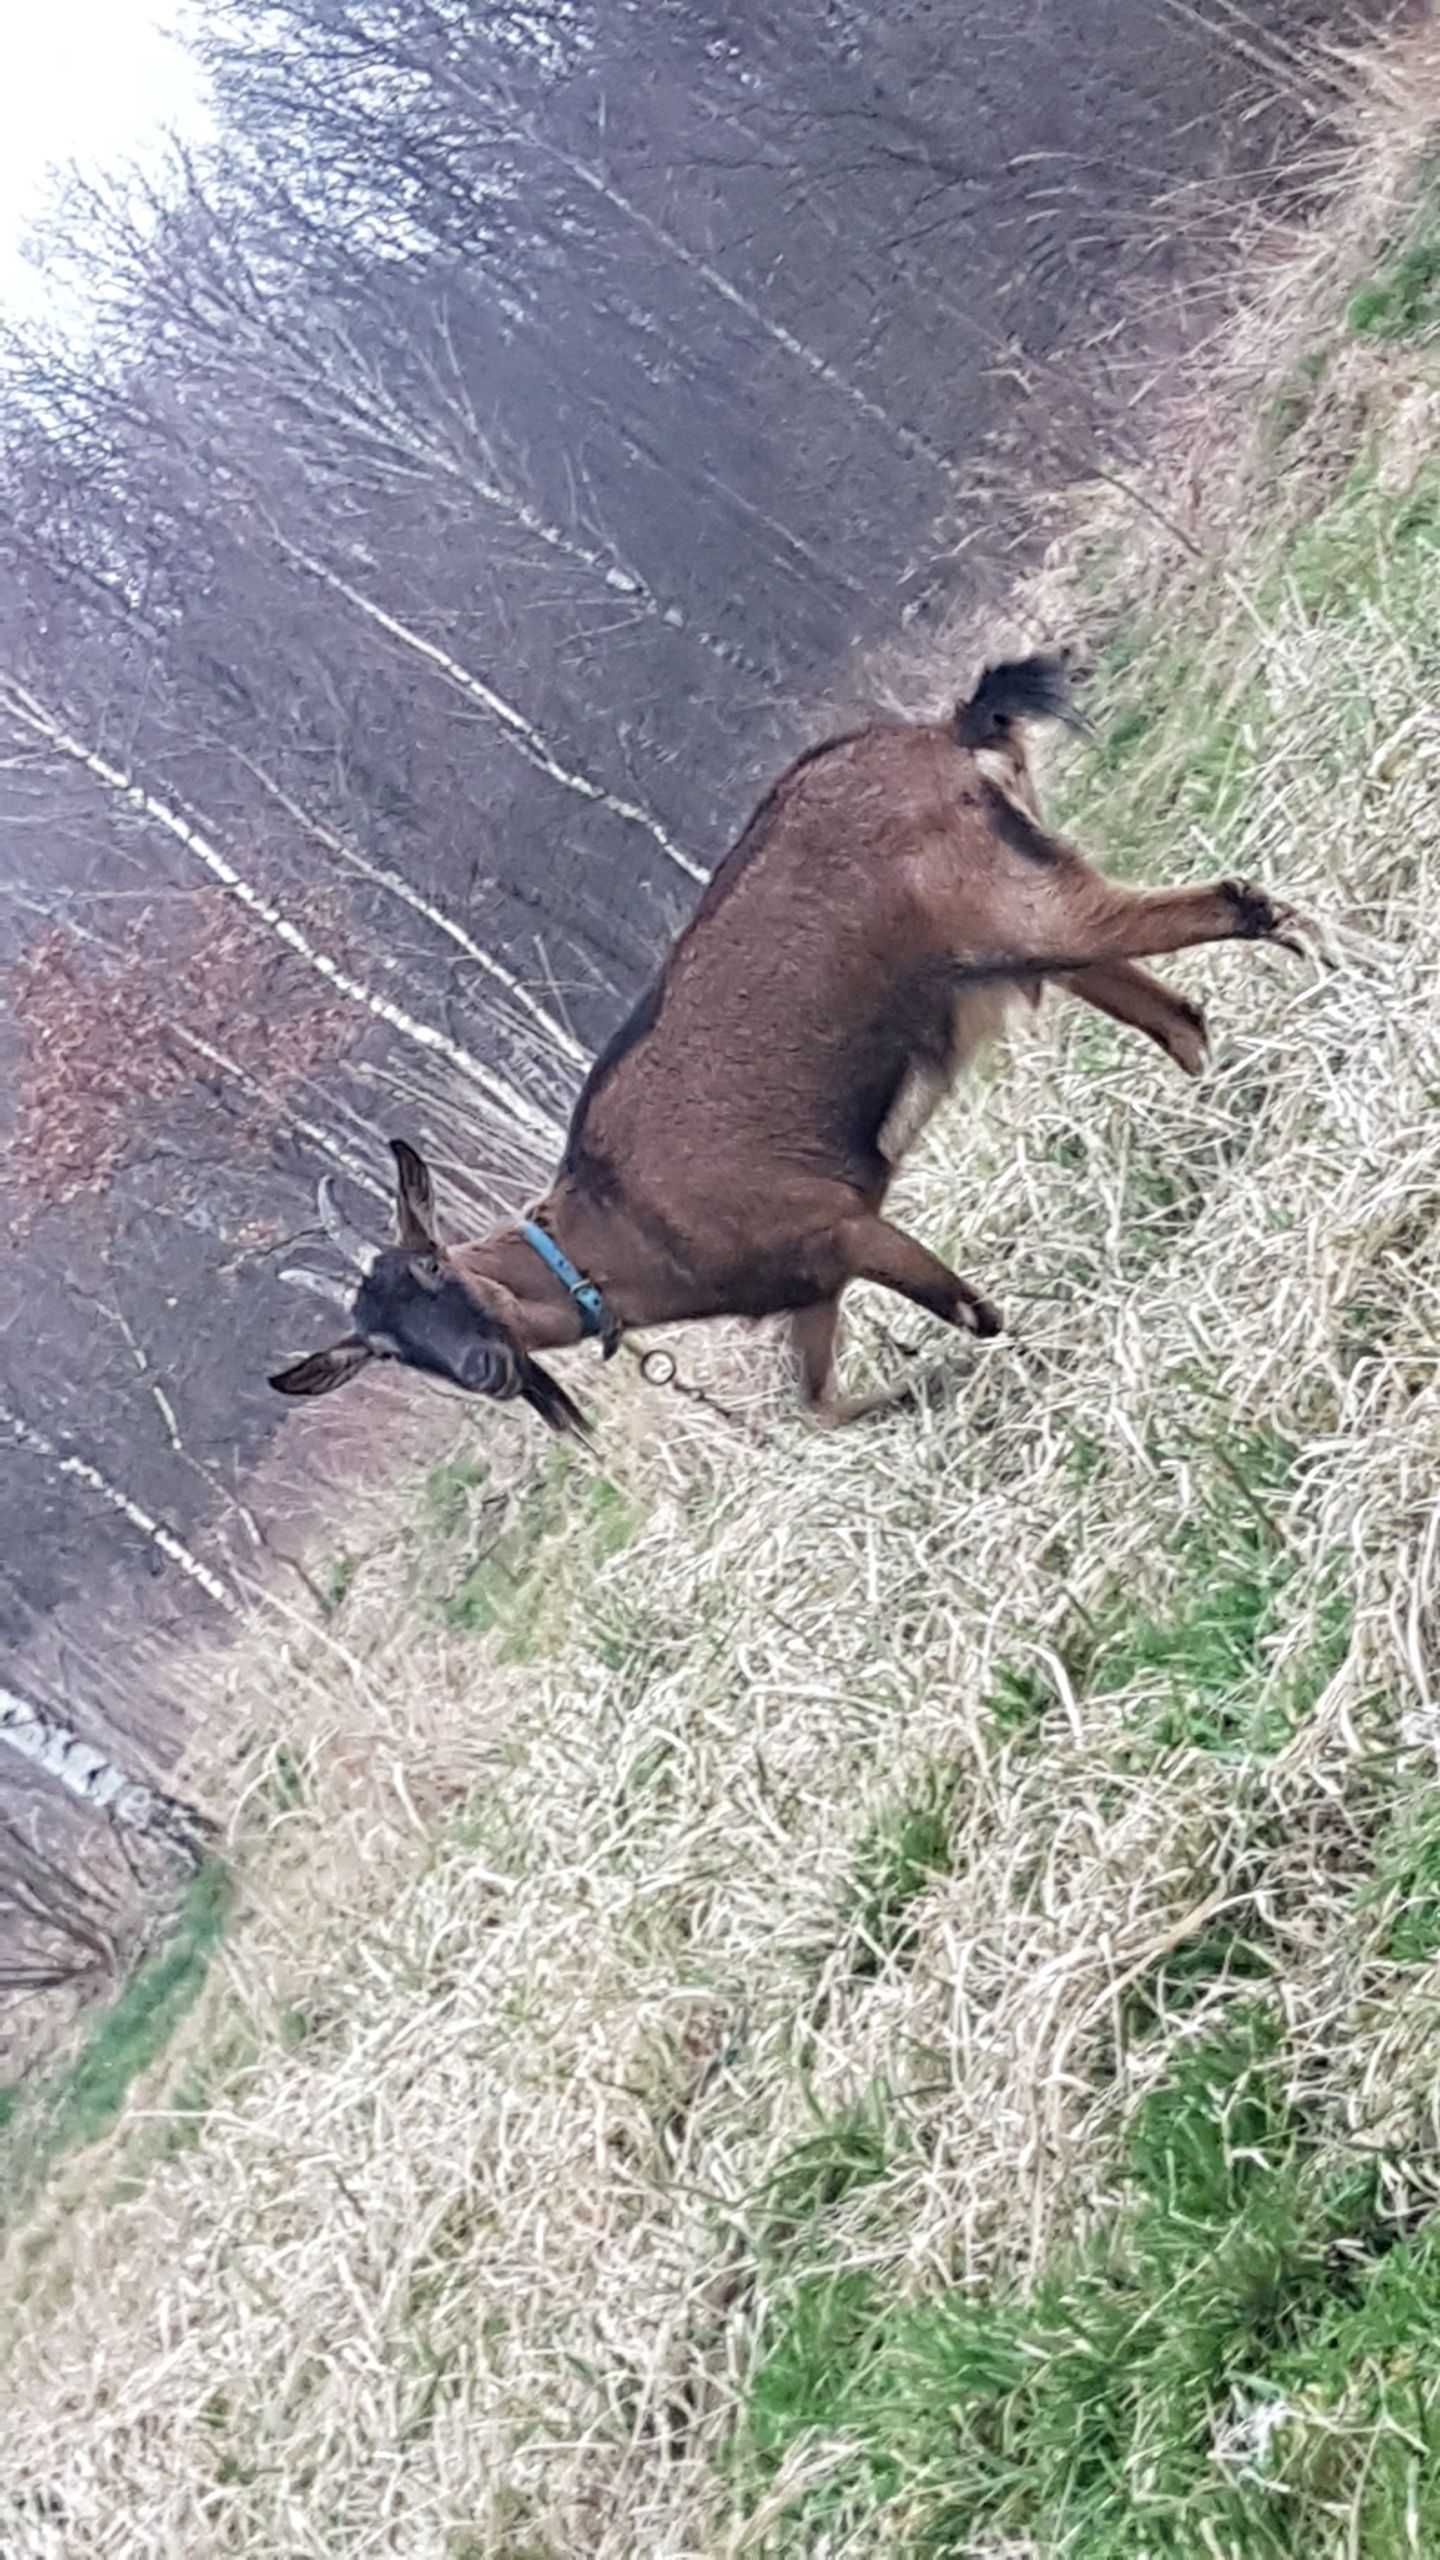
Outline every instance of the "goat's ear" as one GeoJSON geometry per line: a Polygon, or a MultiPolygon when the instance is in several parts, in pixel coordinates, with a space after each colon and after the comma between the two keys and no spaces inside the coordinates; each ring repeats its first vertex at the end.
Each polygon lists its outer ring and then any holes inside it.
{"type": "Polygon", "coordinates": [[[437,1243],[432,1181],[428,1169],[417,1151],[403,1140],[393,1140],[389,1143],[396,1162],[398,1179],[396,1217],[398,1242],[403,1247],[420,1250],[432,1250],[437,1243]]]}
{"type": "Polygon", "coordinates": [[[350,1337],[306,1357],[270,1377],[269,1384],[277,1392],[290,1397],[313,1397],[327,1393],[343,1384],[373,1357],[364,1341],[350,1337]]]}

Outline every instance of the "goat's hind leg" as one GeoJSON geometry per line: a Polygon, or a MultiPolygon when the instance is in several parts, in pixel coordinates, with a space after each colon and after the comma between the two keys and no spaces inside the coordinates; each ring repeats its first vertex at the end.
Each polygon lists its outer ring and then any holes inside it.
{"type": "Polygon", "coordinates": [[[1055,983],[1064,991],[1151,1038],[1187,1075],[1202,1073],[1208,1054],[1208,1032],[1201,1008],[1173,992],[1160,979],[1134,961],[1112,960],[1061,975],[1055,983]]]}

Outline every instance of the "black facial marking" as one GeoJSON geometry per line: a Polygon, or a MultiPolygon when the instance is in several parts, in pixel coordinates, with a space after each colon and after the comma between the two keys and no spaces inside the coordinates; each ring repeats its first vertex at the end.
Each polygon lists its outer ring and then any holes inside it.
{"type": "Polygon", "coordinates": [[[353,1315],[357,1334],[383,1353],[469,1392],[504,1398],[516,1392],[520,1381],[519,1354],[504,1332],[435,1255],[393,1248],[381,1254],[359,1290],[353,1315]]]}

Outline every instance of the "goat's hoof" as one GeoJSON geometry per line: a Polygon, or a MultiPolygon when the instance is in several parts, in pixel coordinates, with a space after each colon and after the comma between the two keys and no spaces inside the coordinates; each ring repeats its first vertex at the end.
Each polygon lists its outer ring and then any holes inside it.
{"type": "Polygon", "coordinates": [[[1267,892],[1241,880],[1227,879],[1220,884],[1221,892],[1231,906],[1235,916],[1237,934],[1240,938],[1269,940],[1301,957],[1305,957],[1310,929],[1294,909],[1276,902],[1267,892]]]}
{"type": "Polygon", "coordinates": [[[991,1339],[1003,1331],[1002,1318],[996,1309],[982,1297],[974,1293],[969,1293],[957,1303],[955,1319],[958,1325],[981,1339],[991,1339]]]}
{"type": "Polygon", "coordinates": [[[815,1428],[827,1432],[891,1415],[915,1406],[923,1394],[925,1372],[902,1381],[868,1394],[845,1398],[835,1398],[811,1408],[810,1418],[815,1428]]]}

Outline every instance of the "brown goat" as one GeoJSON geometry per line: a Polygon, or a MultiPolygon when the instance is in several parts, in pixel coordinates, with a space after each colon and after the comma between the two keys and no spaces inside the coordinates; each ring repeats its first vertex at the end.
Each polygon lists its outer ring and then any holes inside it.
{"type": "Polygon", "coordinates": [[[689,1319],[789,1313],[806,1402],[820,1420],[842,1422],[895,1398],[839,1399],[832,1374],[840,1297],[850,1280],[874,1281],[972,1335],[994,1335],[1000,1320],[985,1298],[883,1214],[894,1169],[939,1100],[1018,997],[1036,1003],[1047,980],[1150,1037],[1189,1074],[1205,1063],[1204,1017],[1137,964],[1142,957],[1230,939],[1264,939],[1297,949],[1295,915],[1244,882],[1142,892],[1112,884],[1041,823],[1018,723],[1030,716],[1069,716],[1064,659],[1037,657],[992,668],[946,723],[873,725],[807,750],[774,785],[711,880],[653,983],[592,1067],[575,1108],[559,1173],[531,1219],[446,1250],[437,1243],[429,1177],[414,1150],[398,1142],[399,1244],[381,1251],[348,1228],[322,1184],[325,1224],[360,1273],[346,1338],[282,1371],[270,1383],[289,1396],[325,1393],[378,1354],[495,1398],[524,1397],[555,1430],[584,1431],[581,1411],[533,1357],[599,1334],[607,1357],[624,1333],[689,1319]]]}

